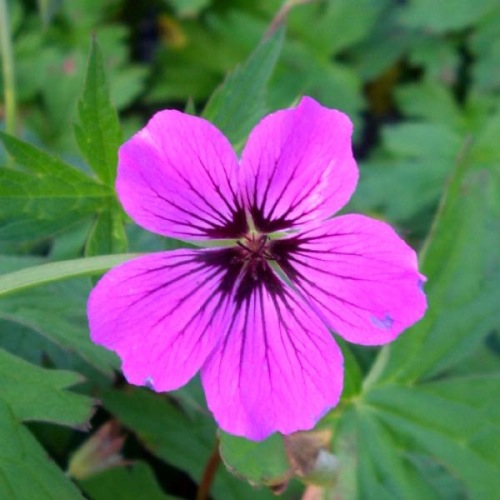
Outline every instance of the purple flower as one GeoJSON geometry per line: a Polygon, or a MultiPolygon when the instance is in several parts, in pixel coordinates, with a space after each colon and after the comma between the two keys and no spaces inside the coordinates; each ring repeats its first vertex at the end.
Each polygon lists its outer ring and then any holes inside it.
{"type": "Polygon", "coordinates": [[[175,250],[143,256],[110,270],[91,293],[88,310],[92,341],[118,352],[127,381],[162,392],[180,388],[200,370],[207,402],[221,429],[259,441],[276,431],[286,434],[312,428],[321,416],[338,403],[343,385],[343,356],[329,330],[356,344],[373,345],[388,343],[423,316],[426,306],[416,255],[387,224],[357,214],[328,218],[347,203],[355,188],[359,174],[351,150],[352,125],[344,113],[323,107],[306,96],[296,108],[274,112],[262,120],[251,133],[239,161],[223,133],[205,120],[172,110],[161,111],[120,149],[116,189],[126,212],[142,227],[165,236],[204,243],[212,248],[175,250]]]}

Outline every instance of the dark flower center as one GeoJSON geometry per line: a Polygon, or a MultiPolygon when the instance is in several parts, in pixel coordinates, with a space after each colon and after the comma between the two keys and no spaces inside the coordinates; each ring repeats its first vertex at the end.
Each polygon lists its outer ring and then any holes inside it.
{"type": "Polygon", "coordinates": [[[237,242],[238,246],[242,249],[242,255],[245,259],[258,258],[270,259],[272,258],[269,252],[269,241],[270,239],[268,235],[251,233],[244,236],[241,240],[237,242]]]}
{"type": "Polygon", "coordinates": [[[286,248],[278,245],[279,239],[272,240],[267,234],[263,234],[256,231],[248,231],[238,240],[236,245],[206,252],[199,253],[197,257],[208,268],[216,269],[220,274],[219,290],[224,296],[233,292],[237,308],[246,302],[247,306],[255,293],[262,299],[263,290],[274,296],[281,296],[284,292],[283,284],[272,267],[270,261],[276,261],[280,263],[284,258],[286,262],[286,248]]]}
{"type": "Polygon", "coordinates": [[[270,239],[268,235],[256,233],[247,233],[242,239],[237,242],[238,247],[236,260],[244,265],[244,271],[254,279],[258,279],[259,271],[264,267],[267,260],[274,260],[274,257],[270,250],[270,239]]]}

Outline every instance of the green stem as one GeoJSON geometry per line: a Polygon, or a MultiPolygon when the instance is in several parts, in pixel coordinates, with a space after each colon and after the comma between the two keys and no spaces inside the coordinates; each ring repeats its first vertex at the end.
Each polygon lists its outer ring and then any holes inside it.
{"type": "Polygon", "coordinates": [[[5,274],[0,275],[0,297],[19,292],[35,287],[71,278],[101,274],[111,268],[124,262],[140,256],[140,254],[115,254],[109,255],[54,262],[26,268],[5,274]]]}
{"type": "Polygon", "coordinates": [[[16,98],[13,55],[11,34],[7,4],[7,0],[0,0],[0,52],[3,62],[2,67],[4,84],[5,104],[5,110],[6,132],[12,135],[16,135],[16,98]]]}

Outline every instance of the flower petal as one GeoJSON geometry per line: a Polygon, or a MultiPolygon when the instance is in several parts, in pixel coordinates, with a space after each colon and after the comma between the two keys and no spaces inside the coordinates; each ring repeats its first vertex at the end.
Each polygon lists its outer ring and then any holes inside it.
{"type": "Polygon", "coordinates": [[[239,294],[242,298],[238,300],[233,319],[225,333],[222,344],[215,350],[202,368],[202,380],[209,406],[221,428],[230,433],[260,441],[276,431],[286,434],[296,431],[310,429],[331,408],[337,404],[342,390],[343,378],[343,361],[341,352],[331,335],[306,304],[269,269],[271,274],[254,283],[249,293],[239,294]]]}
{"type": "Polygon", "coordinates": [[[122,205],[131,218],[146,229],[163,235],[182,239],[237,238],[247,231],[246,216],[240,200],[234,189],[237,185],[238,165],[237,157],[225,136],[214,126],[205,120],[173,110],[165,110],[154,115],[147,125],[120,148],[116,188],[122,205]]]}
{"type": "Polygon", "coordinates": [[[148,385],[158,392],[175,389],[183,385],[195,374],[222,337],[221,327],[229,321],[230,310],[227,306],[232,285],[239,274],[239,267],[231,265],[230,249],[217,250],[179,250],[149,255],[132,260],[109,271],[98,283],[91,293],[88,306],[88,313],[92,340],[116,352],[121,359],[123,372],[130,383],[138,385],[148,385]]]}
{"type": "Polygon", "coordinates": [[[289,238],[273,242],[271,250],[284,272],[329,327],[350,342],[367,345],[377,345],[389,342],[422,317],[426,308],[426,298],[422,290],[423,276],[419,274],[416,254],[394,231],[390,226],[382,222],[359,215],[347,215],[325,221],[322,227],[303,232],[289,238]]]}
{"type": "Polygon", "coordinates": [[[311,98],[304,97],[296,108],[276,112],[265,117],[252,131],[243,152],[241,160],[245,199],[256,226],[261,232],[271,232],[303,225],[313,221],[326,219],[346,204],[355,189],[358,177],[358,170],[352,155],[351,144],[352,125],[348,117],[341,112],[323,107],[311,98]]]}

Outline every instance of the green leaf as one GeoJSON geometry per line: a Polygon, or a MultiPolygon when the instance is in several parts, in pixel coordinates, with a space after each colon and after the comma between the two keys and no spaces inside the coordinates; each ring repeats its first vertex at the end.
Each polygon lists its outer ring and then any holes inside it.
{"type": "Polygon", "coordinates": [[[12,499],[38,498],[42,499],[75,498],[82,498],[77,489],[47,457],[46,453],[23,425],[21,421],[41,421],[82,428],[87,425],[92,412],[92,398],[71,392],[66,389],[82,381],[81,376],[75,373],[57,370],[49,370],[38,367],[0,349],[0,440],[2,444],[0,451],[0,497],[12,499]]]}
{"type": "Polygon", "coordinates": [[[381,422],[369,411],[360,411],[357,415],[357,422],[361,448],[365,451],[363,459],[365,463],[364,471],[371,475],[374,471],[378,480],[362,481],[360,485],[360,493],[363,498],[377,498],[372,489],[372,483],[380,483],[388,498],[435,498],[423,479],[416,474],[412,465],[405,457],[406,450],[404,444],[397,440],[392,431],[381,422]]]}
{"type": "Polygon", "coordinates": [[[221,431],[219,434],[220,440],[220,450],[221,456],[229,470],[238,476],[242,476],[254,485],[270,485],[284,482],[289,478],[290,464],[287,458],[285,450],[282,436],[276,433],[264,441],[258,442],[250,441],[244,438],[231,435],[221,431]]]}
{"type": "Polygon", "coordinates": [[[351,69],[339,63],[333,62],[328,57],[319,57],[308,46],[298,44],[293,46],[293,51],[289,46],[285,45],[282,58],[283,62],[278,69],[273,80],[274,85],[269,89],[270,101],[275,107],[288,107],[297,100],[297,96],[305,94],[313,96],[325,106],[338,109],[350,115],[352,119],[356,122],[356,115],[364,105],[361,95],[362,82],[357,74],[351,69]]]}
{"type": "MultiPolygon", "coordinates": [[[[416,41],[419,35],[409,30],[403,30],[399,28],[398,13],[400,9],[395,9],[391,0],[383,0],[379,2],[371,2],[380,10],[369,33],[354,46],[348,48],[352,62],[349,66],[366,82],[375,82],[379,89],[381,84],[386,88],[391,84],[391,75],[395,76],[398,71],[398,61],[407,57],[408,52],[416,41]]],[[[376,96],[372,95],[373,104],[385,106],[383,102],[386,98],[382,95],[376,96]]],[[[331,37],[331,30],[329,36],[331,37]]]]}
{"type": "MultiPolygon", "coordinates": [[[[347,466],[351,475],[357,474],[359,495],[364,498],[492,498],[500,488],[500,454],[500,401],[492,396],[500,391],[500,372],[498,361],[483,372],[481,365],[487,359],[476,360],[476,354],[500,327],[500,254],[497,250],[500,246],[500,169],[498,165],[499,151],[491,141],[498,129],[498,117],[494,116],[477,135],[472,147],[463,153],[450,182],[422,258],[422,271],[428,278],[426,289],[430,308],[421,321],[388,347],[383,348],[364,384],[360,396],[352,401],[341,415],[335,434],[335,447],[339,446],[342,453],[347,449],[347,466]]],[[[353,490],[352,483],[338,485],[340,495],[353,490]]]]}
{"type": "Polygon", "coordinates": [[[421,118],[434,123],[439,123],[456,130],[460,129],[464,124],[464,120],[462,112],[455,99],[450,89],[443,84],[433,81],[425,81],[421,83],[405,85],[396,90],[396,97],[398,104],[405,115],[409,117],[421,118]]]}
{"type": "Polygon", "coordinates": [[[75,184],[82,184],[86,186],[91,186],[109,194],[110,190],[106,188],[72,166],[27,142],[23,141],[5,133],[0,131],[0,138],[9,154],[21,165],[26,169],[39,177],[43,177],[43,175],[49,175],[58,180],[65,181],[68,185],[75,184]]]}
{"type": "Polygon", "coordinates": [[[86,217],[81,220],[78,216],[62,216],[56,219],[40,220],[31,217],[27,218],[22,216],[10,218],[6,221],[0,219],[0,242],[7,242],[16,243],[21,246],[27,243],[58,236],[63,231],[71,229],[80,222],[84,222],[86,217]]]}
{"type": "Polygon", "coordinates": [[[457,171],[450,185],[423,258],[422,271],[428,278],[426,289],[428,293],[429,308],[423,320],[409,331],[390,347],[390,355],[383,374],[383,379],[416,380],[422,377],[429,378],[445,370],[467,357],[491,331],[500,328],[500,254],[497,250],[500,246],[500,232],[497,227],[500,216],[500,169],[493,165],[489,168],[480,168],[467,157],[457,171]]]}
{"type": "Polygon", "coordinates": [[[386,386],[375,389],[367,396],[367,405],[376,406],[379,418],[410,445],[411,449],[415,449],[434,457],[447,466],[450,472],[461,479],[472,497],[477,498],[493,498],[500,487],[500,477],[498,473],[500,458],[497,451],[500,445],[500,403],[491,395],[497,393],[500,386],[500,376],[456,378],[440,382],[435,382],[423,385],[418,389],[411,387],[386,386]]]}
{"type": "Polygon", "coordinates": [[[456,159],[463,143],[463,139],[448,125],[435,124],[429,123],[417,123],[407,122],[401,125],[386,127],[383,131],[383,137],[384,145],[390,152],[396,156],[415,158],[424,158],[427,162],[432,158],[437,156],[451,160],[456,159]],[[425,144],[425,148],[422,148],[422,144],[425,144]]]}
{"type": "Polygon", "coordinates": [[[2,239],[34,239],[68,227],[97,210],[114,197],[112,191],[71,166],[26,142],[0,132],[0,139],[9,153],[25,170],[17,170],[5,168],[0,168],[0,219],[6,221],[6,225],[1,232],[2,239]],[[14,225],[11,230],[8,225],[14,225]]]}
{"type": "Polygon", "coordinates": [[[359,362],[352,350],[352,345],[350,345],[340,337],[336,337],[335,340],[339,346],[341,348],[344,360],[344,386],[342,394],[344,399],[355,398],[360,393],[363,376],[359,362]]]}
{"type": "MultiPolygon", "coordinates": [[[[138,96],[144,92],[144,89],[147,84],[146,80],[149,76],[149,69],[147,65],[139,66],[132,66],[128,60],[127,65],[123,67],[114,68],[114,71],[110,71],[109,79],[110,89],[110,93],[112,97],[112,102],[118,111],[122,110],[131,105],[138,96]]],[[[137,115],[137,121],[142,122],[137,115]]],[[[134,129],[137,130],[139,126],[134,129]]],[[[111,57],[114,59],[114,55],[111,57]]]]}
{"type": "MultiPolygon", "coordinates": [[[[85,306],[90,287],[88,280],[66,280],[59,283],[54,283],[4,297],[0,302],[0,318],[8,322],[3,326],[11,338],[17,337],[21,343],[20,332],[12,332],[14,324],[24,327],[49,340],[63,349],[67,359],[69,353],[74,353],[110,378],[113,373],[112,369],[118,366],[116,355],[90,342],[88,331],[88,325],[85,306]]],[[[10,258],[0,257],[0,272],[24,265],[33,259],[10,258]]],[[[32,349],[29,351],[40,350],[40,346],[31,341],[32,349]]],[[[13,346],[9,346],[11,351],[20,354],[21,346],[12,351],[13,346]]],[[[29,356],[30,360],[39,358],[29,356]]]]}
{"type": "Polygon", "coordinates": [[[109,269],[126,261],[139,256],[139,254],[120,254],[116,255],[111,255],[55,262],[28,268],[2,275],[0,275],[0,297],[45,284],[70,278],[75,277],[101,274],[109,269]]]}
{"type": "Polygon", "coordinates": [[[89,256],[121,253],[127,251],[127,238],[123,222],[122,211],[117,207],[112,207],[99,214],[95,222],[88,239],[85,250],[85,254],[89,256]]]}
{"type": "Polygon", "coordinates": [[[488,16],[483,17],[476,25],[470,36],[468,47],[474,58],[474,64],[472,67],[472,76],[474,83],[475,90],[480,94],[497,90],[500,86],[500,70],[497,63],[500,56],[500,41],[497,35],[500,29],[500,9],[497,5],[497,9],[488,16]]]}
{"type": "Polygon", "coordinates": [[[88,479],[82,481],[78,481],[78,483],[88,496],[94,500],[108,500],[115,498],[122,500],[136,500],[142,498],[149,500],[171,500],[177,497],[165,494],[157,482],[153,472],[149,466],[144,462],[136,462],[128,467],[116,467],[105,471],[88,479]]]}
{"type": "Polygon", "coordinates": [[[403,11],[401,17],[402,22],[407,26],[421,28],[432,31],[439,32],[462,29],[472,25],[479,19],[489,13],[498,5],[496,0],[476,0],[474,3],[469,0],[441,0],[439,3],[432,0],[412,0],[403,11]]]}
{"type": "Polygon", "coordinates": [[[54,238],[51,242],[49,258],[54,261],[66,260],[80,257],[86,242],[92,226],[92,220],[87,220],[79,224],[75,224],[75,226],[54,238]]]}
{"type": "Polygon", "coordinates": [[[23,500],[27,499],[52,500],[64,499],[71,500],[84,498],[75,486],[57,467],[52,460],[48,459],[46,452],[26,428],[19,424],[19,420],[6,403],[0,399],[0,438],[2,445],[0,449],[0,498],[12,500],[23,500]]]}
{"type": "Polygon", "coordinates": [[[215,442],[215,427],[209,419],[196,418],[192,421],[174,406],[167,398],[159,396],[141,389],[132,389],[126,392],[108,392],[103,395],[103,405],[115,415],[128,427],[135,431],[143,443],[155,454],[186,471],[197,479],[201,477],[204,463],[208,458],[215,442]]]}
{"type": "Polygon", "coordinates": [[[440,123],[416,122],[408,122],[404,124],[383,128],[383,142],[384,154],[364,165],[364,171],[360,181],[360,186],[353,200],[360,204],[360,210],[382,210],[391,221],[405,222],[424,212],[428,220],[427,213],[435,210],[447,179],[465,142],[461,135],[449,126],[440,123]],[[394,196],[386,196],[390,192],[394,196]]]}
{"type": "Polygon", "coordinates": [[[450,85],[460,79],[461,61],[456,39],[434,36],[428,36],[415,40],[411,49],[409,64],[419,67],[430,81],[434,80],[447,82],[450,85]]]}
{"type": "Polygon", "coordinates": [[[326,3],[322,5],[313,5],[296,9],[290,17],[290,30],[294,32],[301,31],[301,38],[306,40],[313,47],[315,52],[323,54],[330,57],[350,48],[365,39],[373,29],[386,3],[386,0],[375,2],[368,0],[336,0],[335,3],[326,3]]]}
{"type": "MultiPolygon", "coordinates": [[[[99,178],[107,185],[113,186],[116,173],[117,157],[117,152],[122,140],[122,133],[115,107],[111,104],[102,55],[99,45],[93,40],[90,53],[85,83],[82,95],[78,105],[80,123],[74,127],[78,144],[82,154],[99,178]]],[[[95,223],[88,239],[85,252],[87,256],[124,252],[127,248],[127,244],[121,211],[114,199],[110,199],[98,214],[95,223]]]]}
{"type": "MultiPolygon", "coordinates": [[[[105,408],[116,416],[125,425],[137,434],[138,438],[152,453],[189,474],[196,482],[200,481],[207,463],[214,451],[216,443],[216,426],[205,408],[196,408],[188,413],[181,410],[165,397],[142,389],[128,388],[126,392],[107,392],[102,397],[105,408]]],[[[232,477],[221,465],[217,470],[211,490],[213,496],[220,499],[235,498],[241,499],[272,498],[271,494],[263,490],[259,492],[252,491],[246,484],[232,477]]]]}
{"type": "Polygon", "coordinates": [[[99,178],[108,186],[112,186],[116,174],[117,152],[122,140],[122,134],[116,110],[110,102],[109,93],[101,51],[97,42],[93,40],[90,53],[85,82],[82,95],[78,105],[79,118],[80,122],[75,128],[75,134],[81,152],[99,178]]]}
{"type": "Polygon", "coordinates": [[[252,128],[266,112],[265,100],[267,83],[270,78],[280,53],[283,40],[284,33],[282,29],[259,45],[244,64],[229,74],[223,84],[214,93],[207,104],[203,113],[203,117],[215,124],[229,139],[233,145],[238,146],[243,142],[252,128]]]}
{"type": "Polygon", "coordinates": [[[478,133],[474,134],[468,158],[469,162],[473,163],[475,167],[486,168],[492,168],[497,174],[500,169],[499,165],[500,159],[500,147],[496,138],[500,135],[500,112],[497,113],[485,120],[482,127],[478,133]]]}
{"type": "Polygon", "coordinates": [[[0,196],[2,200],[0,211],[0,217],[4,219],[12,217],[19,218],[21,214],[28,218],[54,222],[63,213],[62,220],[66,221],[69,216],[66,214],[73,214],[73,221],[80,219],[87,216],[99,208],[103,201],[110,196],[102,187],[92,183],[82,184],[69,183],[67,179],[59,179],[51,175],[33,175],[29,173],[7,169],[0,169],[0,196]]]}
{"type": "Polygon", "coordinates": [[[341,462],[338,484],[329,492],[332,497],[339,496],[347,498],[362,498],[377,500],[381,498],[400,498],[417,499],[422,498],[439,500],[443,498],[465,498],[464,486],[450,475],[450,470],[437,461],[434,457],[424,452],[411,440],[406,440],[380,417],[380,408],[364,400],[351,407],[342,416],[335,438],[334,444],[341,462]],[[427,474],[422,474],[423,469],[427,474]]]}
{"type": "Polygon", "coordinates": [[[0,349],[0,400],[5,401],[18,420],[27,421],[46,421],[74,427],[81,427],[86,425],[91,413],[92,400],[88,397],[67,391],[66,389],[82,381],[81,376],[75,373],[61,370],[49,370],[38,367],[0,349]]]}

